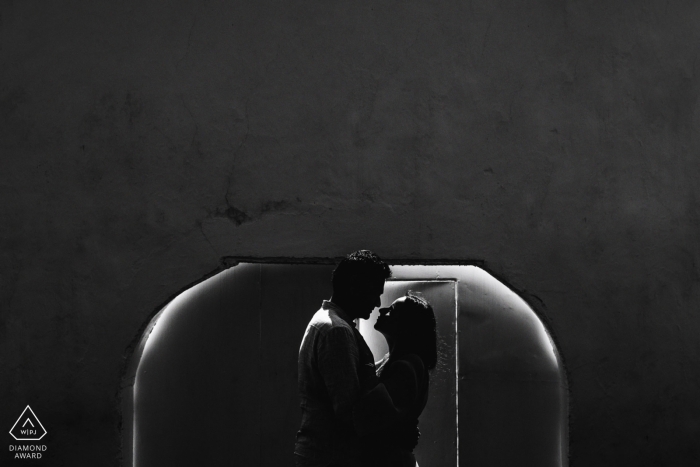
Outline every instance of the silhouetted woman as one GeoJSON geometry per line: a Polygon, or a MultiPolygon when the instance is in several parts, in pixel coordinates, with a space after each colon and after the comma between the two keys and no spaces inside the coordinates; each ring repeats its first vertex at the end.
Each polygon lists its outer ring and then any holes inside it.
{"type": "Polygon", "coordinates": [[[390,307],[379,309],[380,315],[375,324],[375,329],[383,334],[389,347],[389,353],[376,365],[380,384],[367,393],[355,409],[355,425],[362,437],[363,465],[389,467],[413,467],[417,465],[412,451],[413,445],[406,443],[407,435],[416,431],[418,419],[428,401],[429,371],[435,368],[437,361],[437,341],[435,316],[431,306],[425,299],[410,293],[396,300],[390,307]]]}

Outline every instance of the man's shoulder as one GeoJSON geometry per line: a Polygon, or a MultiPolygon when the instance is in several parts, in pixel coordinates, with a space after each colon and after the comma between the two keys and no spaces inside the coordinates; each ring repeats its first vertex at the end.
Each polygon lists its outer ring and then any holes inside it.
{"type": "Polygon", "coordinates": [[[352,333],[353,327],[346,321],[339,316],[334,310],[321,307],[315,314],[314,314],[308,326],[312,326],[321,331],[329,332],[335,329],[346,329],[352,333]]]}

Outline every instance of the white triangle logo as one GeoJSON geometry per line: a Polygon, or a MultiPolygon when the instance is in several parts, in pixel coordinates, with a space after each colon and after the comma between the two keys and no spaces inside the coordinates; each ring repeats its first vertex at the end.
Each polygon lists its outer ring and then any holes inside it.
{"type": "Polygon", "coordinates": [[[47,433],[43,426],[32,410],[28,404],[9,432],[17,441],[37,441],[44,437],[47,433]]]}

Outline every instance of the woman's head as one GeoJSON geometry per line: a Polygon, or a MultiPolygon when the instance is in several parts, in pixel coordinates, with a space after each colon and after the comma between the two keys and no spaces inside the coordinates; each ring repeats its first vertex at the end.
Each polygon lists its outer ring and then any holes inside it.
{"type": "Polygon", "coordinates": [[[388,308],[379,309],[380,315],[375,325],[375,329],[383,333],[392,346],[403,353],[408,352],[415,353],[421,358],[428,369],[435,368],[437,361],[437,342],[436,319],[431,305],[423,298],[409,291],[407,295],[399,298],[388,308]]]}

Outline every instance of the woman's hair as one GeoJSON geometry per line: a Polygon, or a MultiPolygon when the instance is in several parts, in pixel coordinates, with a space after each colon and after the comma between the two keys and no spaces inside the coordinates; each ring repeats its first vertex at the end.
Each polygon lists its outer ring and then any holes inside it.
{"type": "Polygon", "coordinates": [[[403,348],[417,354],[423,361],[427,369],[431,370],[435,368],[438,360],[438,340],[435,315],[432,306],[422,297],[410,291],[406,296],[406,300],[401,304],[397,314],[397,320],[402,332],[403,348]]]}

